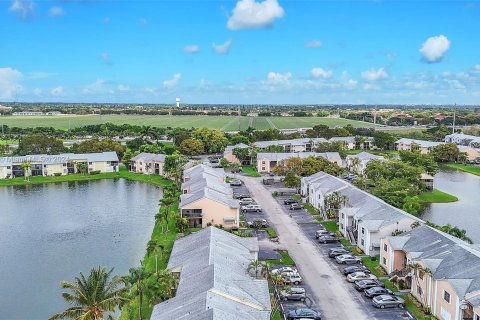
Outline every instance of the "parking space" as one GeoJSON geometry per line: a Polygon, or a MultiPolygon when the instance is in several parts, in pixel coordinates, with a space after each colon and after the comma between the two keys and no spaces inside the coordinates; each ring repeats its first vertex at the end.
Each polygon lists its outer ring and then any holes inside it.
{"type": "Polygon", "coordinates": [[[317,220],[308,212],[303,208],[294,210],[291,210],[291,208],[290,204],[285,204],[285,200],[290,199],[292,198],[289,196],[279,196],[275,197],[276,200],[284,209],[298,224],[307,223],[317,222],[317,220]]]}

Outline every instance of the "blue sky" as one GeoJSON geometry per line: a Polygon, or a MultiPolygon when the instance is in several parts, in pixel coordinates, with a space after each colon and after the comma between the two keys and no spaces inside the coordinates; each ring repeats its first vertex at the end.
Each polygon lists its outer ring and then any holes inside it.
{"type": "Polygon", "coordinates": [[[480,95],[480,2],[474,1],[286,1],[278,0],[200,1],[77,1],[73,0],[47,1],[7,0],[0,3],[0,101],[95,102],[173,103],[178,96],[186,103],[376,103],[434,104],[438,103],[479,104],[480,95]]]}

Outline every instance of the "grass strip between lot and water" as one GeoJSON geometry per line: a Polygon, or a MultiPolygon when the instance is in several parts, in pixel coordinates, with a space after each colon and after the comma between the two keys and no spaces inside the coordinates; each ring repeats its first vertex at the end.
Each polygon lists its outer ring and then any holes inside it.
{"type": "Polygon", "coordinates": [[[478,166],[470,164],[448,163],[450,164],[446,164],[445,166],[452,169],[455,169],[470,173],[475,175],[480,176],[480,166],[478,166]]]}
{"type": "Polygon", "coordinates": [[[259,177],[261,176],[252,165],[244,165],[246,166],[242,166],[242,172],[246,174],[248,176],[255,177],[259,177]]]}
{"type": "Polygon", "coordinates": [[[435,189],[431,192],[425,192],[419,195],[419,198],[420,202],[425,203],[445,203],[454,202],[458,201],[458,198],[454,196],[444,192],[437,189],[435,189]]]}

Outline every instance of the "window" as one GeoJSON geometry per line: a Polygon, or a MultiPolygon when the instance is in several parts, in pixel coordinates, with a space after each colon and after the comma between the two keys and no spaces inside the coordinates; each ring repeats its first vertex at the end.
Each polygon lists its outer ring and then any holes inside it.
{"type": "Polygon", "coordinates": [[[364,234],[365,232],[365,230],[362,226],[361,233],[364,234]]]}
{"type": "Polygon", "coordinates": [[[384,251],[387,252],[388,251],[388,247],[387,244],[384,244],[384,251]]]}
{"type": "Polygon", "coordinates": [[[417,293],[419,296],[423,296],[423,289],[419,286],[417,286],[417,293]]]}
{"type": "Polygon", "coordinates": [[[450,294],[446,291],[444,291],[443,299],[447,302],[450,303],[450,294]]]}
{"type": "Polygon", "coordinates": [[[384,257],[383,256],[382,261],[383,265],[386,265],[386,258],[384,257]]]}
{"type": "Polygon", "coordinates": [[[89,162],[89,165],[92,165],[93,163],[94,162],[89,162]]]}
{"type": "Polygon", "coordinates": [[[364,246],[364,239],[361,239],[361,245],[364,246]]]}
{"type": "Polygon", "coordinates": [[[263,166],[265,164],[267,163],[264,161],[261,162],[263,166]]]}
{"type": "Polygon", "coordinates": [[[11,169],[11,167],[9,166],[7,166],[7,169],[11,169]]]}
{"type": "Polygon", "coordinates": [[[267,169],[264,167],[262,167],[262,171],[265,171],[267,169]]]}

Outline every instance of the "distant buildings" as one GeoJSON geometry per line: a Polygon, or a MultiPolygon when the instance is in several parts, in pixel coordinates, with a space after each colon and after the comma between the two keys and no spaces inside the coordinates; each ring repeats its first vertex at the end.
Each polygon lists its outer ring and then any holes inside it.
{"type": "Polygon", "coordinates": [[[203,164],[201,164],[188,169],[184,170],[184,179],[181,187],[182,193],[179,205],[181,216],[187,219],[190,227],[199,227],[204,228],[212,225],[227,228],[238,227],[240,218],[239,213],[239,201],[233,198],[233,192],[229,184],[224,181],[225,173],[223,169],[215,169],[203,164]]]}
{"type": "Polygon", "coordinates": [[[454,133],[449,135],[445,136],[445,142],[448,143],[454,143],[458,145],[467,146],[474,148],[480,148],[480,137],[461,133],[454,133]]]}
{"type": "Polygon", "coordinates": [[[180,278],[175,297],[155,305],[150,320],[157,320],[244,320],[248,319],[263,320],[269,320],[271,312],[270,296],[267,280],[254,279],[247,271],[251,262],[257,260],[259,248],[257,238],[242,238],[213,227],[205,229],[175,241],[167,267],[180,278]]]}
{"type": "Polygon", "coordinates": [[[258,148],[266,148],[272,146],[279,146],[283,148],[284,152],[312,152],[318,144],[327,142],[327,140],[323,138],[301,138],[297,139],[282,140],[264,141],[259,141],[252,144],[258,148]]]}
{"type": "Polygon", "coordinates": [[[58,111],[52,111],[44,113],[45,112],[36,112],[30,111],[27,111],[23,112],[15,112],[11,114],[14,116],[57,116],[62,115],[64,114],[58,111]]]}
{"type": "Polygon", "coordinates": [[[146,174],[152,174],[164,176],[164,172],[165,156],[164,154],[158,154],[148,153],[142,152],[136,156],[131,159],[130,164],[130,168],[129,168],[131,172],[146,174]]]}
{"type": "Polygon", "coordinates": [[[5,157],[0,157],[0,179],[5,179],[25,176],[25,172],[22,166],[23,163],[30,163],[30,167],[27,173],[30,176],[61,176],[79,172],[79,166],[83,165],[87,171],[85,173],[99,172],[97,173],[118,172],[119,168],[119,160],[116,152],[104,152],[100,153],[74,154],[72,153],[53,155],[33,155],[5,157]]]}
{"type": "Polygon", "coordinates": [[[453,134],[451,135],[447,135],[445,139],[446,142],[435,142],[423,140],[402,138],[395,142],[396,150],[401,151],[401,150],[412,151],[419,151],[423,154],[428,154],[431,148],[448,143],[453,143],[457,144],[459,151],[465,153],[467,157],[467,160],[472,161],[476,160],[480,158],[480,137],[471,136],[462,134],[453,134]]]}
{"type": "Polygon", "coordinates": [[[299,152],[295,153],[257,153],[257,171],[260,173],[266,173],[271,172],[277,165],[281,161],[292,158],[297,158],[304,159],[311,156],[314,157],[322,157],[335,164],[342,166],[342,160],[338,152],[328,152],[324,153],[308,152],[299,152]]]}

